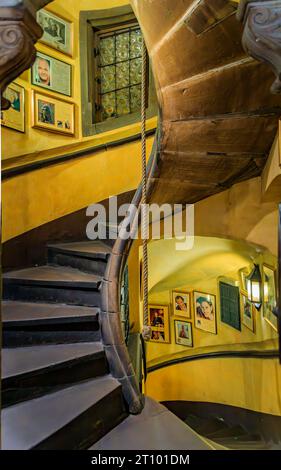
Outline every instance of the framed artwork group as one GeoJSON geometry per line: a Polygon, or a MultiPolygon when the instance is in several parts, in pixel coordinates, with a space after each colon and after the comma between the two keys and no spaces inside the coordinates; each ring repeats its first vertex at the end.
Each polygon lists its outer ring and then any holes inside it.
{"type": "Polygon", "coordinates": [[[204,331],[216,334],[216,299],[215,295],[194,291],[192,293],[183,291],[171,291],[171,306],[167,305],[149,305],[149,324],[152,330],[152,334],[151,341],[161,343],[170,343],[170,326],[169,307],[174,319],[174,327],[175,343],[182,346],[193,347],[193,316],[195,327],[204,331]]]}
{"type": "MultiPolygon", "coordinates": [[[[14,82],[8,86],[3,96],[10,101],[11,105],[9,109],[1,112],[1,125],[25,134],[25,109],[27,102],[31,107],[31,123],[32,127],[49,132],[55,132],[66,135],[73,136],[75,133],[75,106],[73,102],[58,97],[52,93],[60,94],[71,99],[73,85],[72,81],[73,71],[72,65],[66,61],[53,57],[52,53],[47,54],[37,50],[36,58],[31,70],[31,84],[34,87],[28,95],[25,88],[14,82]],[[36,88],[43,88],[46,91],[41,93],[36,88]]],[[[50,48],[70,57],[73,57],[73,23],[62,17],[46,9],[42,9],[37,14],[37,20],[44,32],[40,41],[50,48]]]]}
{"type": "MultiPolygon", "coordinates": [[[[171,300],[170,304],[160,305],[149,305],[149,324],[152,330],[151,342],[162,343],[170,343],[170,315],[173,315],[174,339],[176,344],[183,346],[190,347],[194,347],[193,332],[193,327],[204,332],[212,334],[217,334],[217,308],[216,295],[196,290],[189,292],[181,290],[175,290],[171,292],[171,300]]],[[[248,300],[247,285],[247,277],[249,274],[250,270],[246,268],[239,271],[240,277],[240,289],[236,280],[225,280],[219,282],[218,287],[220,295],[220,320],[230,326],[240,331],[242,330],[241,326],[246,328],[256,334],[256,319],[257,311],[255,305],[248,300]],[[222,316],[222,312],[223,308],[222,301],[229,315],[222,316]]],[[[263,317],[277,332],[276,297],[276,270],[272,267],[265,265],[262,266],[263,290],[263,317]]]]}

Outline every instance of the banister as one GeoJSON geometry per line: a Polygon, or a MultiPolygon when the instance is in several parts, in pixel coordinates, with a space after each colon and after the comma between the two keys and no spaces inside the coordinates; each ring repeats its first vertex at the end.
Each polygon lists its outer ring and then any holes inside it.
{"type": "MultiPolygon", "coordinates": [[[[124,397],[130,413],[137,414],[141,412],[144,405],[144,401],[138,385],[138,381],[135,374],[123,335],[122,331],[120,311],[120,290],[122,275],[132,243],[134,239],[134,234],[139,226],[141,195],[141,183],[137,189],[133,199],[132,204],[137,208],[137,212],[131,212],[131,217],[125,219],[121,225],[120,230],[126,230],[129,225],[132,230],[131,237],[125,240],[118,235],[113,247],[102,282],[101,289],[101,311],[100,316],[101,336],[109,366],[111,374],[121,383],[124,397]]],[[[161,127],[159,124],[151,153],[147,167],[148,186],[146,187],[150,195],[153,188],[153,180],[157,167],[160,137],[161,133],[161,127]]]]}

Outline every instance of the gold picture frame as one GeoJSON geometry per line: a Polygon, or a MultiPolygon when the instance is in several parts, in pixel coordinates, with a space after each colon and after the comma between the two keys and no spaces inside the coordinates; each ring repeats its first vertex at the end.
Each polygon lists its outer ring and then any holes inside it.
{"type": "Polygon", "coordinates": [[[277,316],[273,313],[273,309],[276,308],[277,302],[277,288],[276,290],[277,282],[276,278],[277,274],[277,270],[273,267],[263,263],[262,269],[263,291],[263,317],[270,325],[275,331],[278,331],[278,320],[277,316]],[[268,284],[268,290],[267,297],[268,297],[266,300],[265,286],[266,280],[268,284]]]}
{"type": "Polygon", "coordinates": [[[247,292],[247,279],[246,279],[250,274],[250,267],[245,267],[239,270],[239,279],[240,289],[245,295],[247,292]]]}
{"type": "Polygon", "coordinates": [[[11,101],[11,105],[9,109],[1,111],[1,125],[25,134],[25,88],[15,83],[11,83],[6,89],[2,96],[11,101]]]}
{"type": "Polygon", "coordinates": [[[217,314],[216,299],[216,295],[199,291],[193,291],[193,302],[194,320],[194,324],[196,328],[209,333],[217,334],[217,314]]]}
{"type": "Polygon", "coordinates": [[[171,294],[172,310],[172,315],[182,317],[186,319],[191,320],[191,310],[190,293],[188,292],[177,290],[173,290],[171,294]]]}
{"type": "Polygon", "coordinates": [[[46,8],[44,8],[37,12],[37,21],[43,30],[43,35],[40,40],[40,42],[54,49],[71,57],[73,57],[73,47],[74,43],[73,38],[74,37],[73,30],[73,23],[64,17],[56,13],[56,14],[52,12],[46,8]]]}
{"type": "Polygon", "coordinates": [[[150,341],[160,343],[170,343],[170,332],[169,305],[161,305],[149,304],[148,307],[148,324],[151,326],[152,334],[150,341]]]}
{"type": "Polygon", "coordinates": [[[72,96],[72,80],[73,69],[72,65],[68,63],[51,56],[38,51],[37,52],[35,61],[31,69],[31,84],[49,91],[54,92],[70,97],[72,96]]]}
{"type": "Polygon", "coordinates": [[[256,327],[256,320],[255,318],[256,310],[253,304],[249,300],[247,295],[241,292],[240,294],[241,306],[240,304],[241,312],[241,323],[250,330],[254,333],[255,333],[256,327]]]}
{"type": "Polygon", "coordinates": [[[70,136],[75,136],[75,104],[55,97],[50,95],[33,90],[32,95],[32,111],[31,115],[32,119],[32,127],[38,129],[70,136]]]}
{"type": "Polygon", "coordinates": [[[178,319],[174,319],[175,339],[175,343],[179,345],[189,347],[193,347],[193,336],[192,323],[178,319]]]}

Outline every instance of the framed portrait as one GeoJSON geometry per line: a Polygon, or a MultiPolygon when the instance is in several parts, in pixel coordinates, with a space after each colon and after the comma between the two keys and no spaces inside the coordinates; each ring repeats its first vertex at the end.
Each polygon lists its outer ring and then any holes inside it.
{"type": "Polygon", "coordinates": [[[6,89],[2,95],[12,103],[9,109],[1,111],[1,124],[4,126],[23,133],[25,132],[25,89],[22,87],[12,82],[6,89]]]}
{"type": "Polygon", "coordinates": [[[152,331],[152,335],[150,341],[162,343],[170,343],[169,315],[169,309],[167,305],[148,305],[148,322],[151,327],[152,331]]]}
{"type": "Polygon", "coordinates": [[[189,293],[177,291],[172,291],[172,309],[173,315],[177,316],[181,316],[186,318],[191,319],[190,295],[189,293]]]}
{"type": "Polygon", "coordinates": [[[195,327],[202,330],[210,333],[217,334],[216,315],[216,296],[211,294],[195,291],[193,293],[193,301],[194,315],[195,327]]]}
{"type": "Polygon", "coordinates": [[[74,110],[75,110],[74,104],[54,97],[49,95],[33,91],[32,104],[32,127],[62,134],[73,136],[75,132],[75,114],[74,110]]]}
{"type": "Polygon", "coordinates": [[[246,267],[243,268],[239,270],[240,284],[240,289],[244,292],[246,293],[247,291],[247,276],[249,276],[250,272],[250,268],[246,267]]]}
{"type": "Polygon", "coordinates": [[[276,282],[276,270],[272,267],[268,266],[264,264],[262,269],[263,285],[263,315],[266,321],[277,331],[278,327],[277,322],[278,324],[278,319],[275,310],[277,305],[276,282]]]}
{"type": "Polygon", "coordinates": [[[174,322],[175,332],[175,340],[176,344],[183,345],[181,346],[193,347],[193,339],[192,324],[189,322],[179,320],[175,320],[174,322]]]}
{"type": "Polygon", "coordinates": [[[255,332],[255,317],[254,319],[255,313],[255,309],[253,304],[249,301],[247,296],[246,295],[242,293],[241,296],[241,314],[242,324],[245,326],[253,332],[255,332]]]}
{"type": "Polygon", "coordinates": [[[32,84],[49,90],[55,92],[68,96],[72,96],[72,66],[69,64],[49,56],[40,52],[37,52],[35,61],[32,67],[31,72],[31,78],[32,84]]]}
{"type": "Polygon", "coordinates": [[[43,35],[40,41],[45,44],[53,48],[70,56],[74,55],[73,54],[73,23],[72,23],[64,18],[45,9],[41,9],[41,10],[37,12],[37,21],[43,30],[43,35]]]}

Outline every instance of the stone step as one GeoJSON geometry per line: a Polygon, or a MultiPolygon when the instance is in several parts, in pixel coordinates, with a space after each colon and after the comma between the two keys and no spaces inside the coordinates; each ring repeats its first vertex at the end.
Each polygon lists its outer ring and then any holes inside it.
{"type": "Polygon", "coordinates": [[[82,382],[77,384],[32,400],[27,401],[2,409],[2,450],[27,450],[31,449],[52,450],[66,450],[87,449],[94,443],[121,422],[127,415],[122,396],[120,383],[109,375],[82,382]]]}
{"type": "Polygon", "coordinates": [[[108,367],[103,347],[101,343],[89,343],[45,346],[21,347],[10,349],[2,349],[2,406],[8,406],[26,400],[33,398],[70,384],[95,377],[104,375],[108,373],[108,367]]]}

